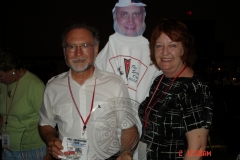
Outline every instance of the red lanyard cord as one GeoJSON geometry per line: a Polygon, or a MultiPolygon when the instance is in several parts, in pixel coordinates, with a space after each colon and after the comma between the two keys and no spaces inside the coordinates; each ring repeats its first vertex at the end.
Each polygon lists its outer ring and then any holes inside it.
{"type": "Polygon", "coordinates": [[[149,115],[152,110],[155,106],[156,104],[169,89],[171,86],[180,75],[186,68],[186,65],[178,74],[170,83],[167,87],[162,93],[159,98],[155,101],[151,107],[150,106],[150,105],[157,90],[164,76],[165,75],[162,75],[160,80],[159,81],[157,86],[146,108],[145,113],[145,117],[144,126],[145,130],[147,128],[149,115]]]}
{"type": "Polygon", "coordinates": [[[95,81],[94,88],[92,96],[91,109],[89,114],[86,120],[87,121],[84,121],[82,116],[78,108],[74,98],[73,95],[71,88],[70,82],[70,78],[68,76],[68,83],[69,89],[71,96],[72,99],[74,103],[75,107],[76,108],[79,115],[84,125],[83,128],[83,130],[85,130],[89,119],[90,119],[91,114],[93,107],[95,94],[96,82],[96,78],[95,81]]]}

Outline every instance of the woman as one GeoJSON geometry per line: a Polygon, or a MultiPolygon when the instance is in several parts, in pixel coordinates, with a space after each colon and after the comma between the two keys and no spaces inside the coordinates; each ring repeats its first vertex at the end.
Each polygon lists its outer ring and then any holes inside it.
{"type": "Polygon", "coordinates": [[[0,119],[0,123],[3,145],[4,149],[2,155],[2,159],[9,159],[20,160],[24,159],[29,160],[42,160],[46,154],[46,148],[45,144],[42,140],[38,132],[38,124],[39,112],[42,102],[43,95],[44,89],[44,85],[42,81],[35,75],[28,71],[22,68],[20,64],[18,59],[10,51],[6,50],[0,50],[0,113],[1,117],[0,119]]]}
{"type": "Polygon", "coordinates": [[[158,69],[163,71],[163,75],[158,76],[154,81],[150,89],[149,95],[141,104],[139,108],[139,113],[143,123],[143,130],[142,141],[147,143],[149,151],[147,158],[149,160],[187,159],[202,159],[198,154],[203,153],[206,147],[208,133],[212,118],[212,108],[213,106],[212,97],[206,84],[200,77],[196,75],[191,67],[192,67],[196,58],[194,47],[193,39],[184,23],[176,20],[163,19],[158,24],[152,33],[150,45],[151,59],[153,63],[158,69]]]}

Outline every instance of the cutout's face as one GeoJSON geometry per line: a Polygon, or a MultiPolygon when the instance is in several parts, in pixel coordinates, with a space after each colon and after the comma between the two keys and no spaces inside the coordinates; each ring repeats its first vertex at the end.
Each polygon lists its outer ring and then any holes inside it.
{"type": "Polygon", "coordinates": [[[114,26],[115,32],[117,32],[120,34],[127,36],[133,37],[137,36],[142,35],[145,29],[143,7],[139,6],[132,5],[125,7],[116,7],[116,14],[114,17],[114,26]]]}

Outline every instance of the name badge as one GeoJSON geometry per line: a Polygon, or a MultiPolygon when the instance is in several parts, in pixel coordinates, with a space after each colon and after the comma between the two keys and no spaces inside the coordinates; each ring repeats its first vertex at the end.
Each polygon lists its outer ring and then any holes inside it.
{"type": "Polygon", "coordinates": [[[89,141],[90,140],[82,138],[80,139],[76,139],[68,137],[64,137],[62,143],[62,144],[64,148],[62,151],[64,155],[60,156],[58,156],[59,158],[66,159],[82,160],[83,158],[83,160],[87,159],[88,155],[87,157],[89,141]]]}
{"type": "Polygon", "coordinates": [[[2,148],[6,149],[10,149],[10,135],[6,134],[2,134],[2,148]]]}

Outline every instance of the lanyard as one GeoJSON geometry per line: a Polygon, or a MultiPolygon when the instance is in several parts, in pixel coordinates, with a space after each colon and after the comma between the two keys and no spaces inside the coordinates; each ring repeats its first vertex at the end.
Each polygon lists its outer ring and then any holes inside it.
{"type": "Polygon", "coordinates": [[[160,80],[159,81],[157,86],[146,108],[145,113],[145,117],[144,126],[145,130],[147,128],[149,115],[152,110],[156,104],[162,97],[164,94],[165,93],[168,91],[171,86],[179,76],[186,68],[186,65],[178,74],[170,83],[167,87],[162,93],[159,98],[155,101],[151,107],[150,108],[150,103],[151,103],[156,92],[164,76],[165,75],[162,75],[160,80]]]}
{"type": "Polygon", "coordinates": [[[14,90],[12,98],[10,104],[9,109],[8,106],[8,99],[7,101],[8,97],[8,86],[7,84],[7,89],[6,104],[6,115],[5,128],[5,132],[7,130],[8,118],[10,110],[10,109],[12,105],[13,100],[18,86],[19,80],[18,80],[14,90]]]}
{"type": "Polygon", "coordinates": [[[96,78],[95,81],[94,88],[92,96],[91,108],[90,112],[85,121],[84,120],[78,108],[74,98],[73,95],[71,88],[69,75],[68,77],[68,83],[69,89],[71,96],[72,99],[74,103],[75,107],[76,108],[79,115],[84,125],[83,128],[83,130],[82,137],[85,133],[86,128],[89,118],[90,118],[93,107],[95,93],[96,83],[96,78]]]}

